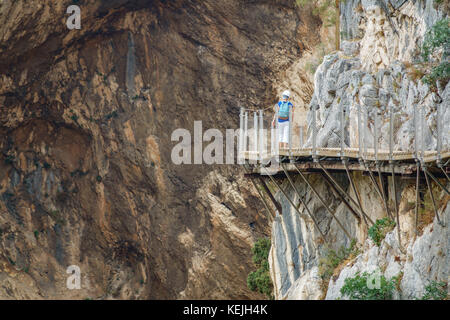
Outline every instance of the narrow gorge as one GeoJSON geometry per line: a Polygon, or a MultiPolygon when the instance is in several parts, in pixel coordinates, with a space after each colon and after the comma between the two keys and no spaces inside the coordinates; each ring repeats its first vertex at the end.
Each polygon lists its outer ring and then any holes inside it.
{"type": "MultiPolygon", "coordinates": [[[[394,299],[419,299],[424,296],[426,287],[432,283],[448,283],[450,258],[448,224],[450,211],[448,194],[436,185],[433,190],[441,223],[435,218],[424,177],[420,177],[418,235],[415,231],[416,175],[397,178],[397,188],[393,189],[390,174],[385,175],[386,195],[396,190],[398,202],[399,224],[389,231],[378,245],[368,235],[370,225],[357,220],[320,174],[310,175],[309,181],[333,211],[352,238],[346,235],[306,183],[299,178],[294,183],[315,217],[328,242],[324,243],[303,205],[299,203],[300,215],[281,193],[277,195],[282,207],[282,215],[278,215],[273,222],[269,260],[276,299],[346,299],[341,291],[346,279],[377,271],[387,279],[395,279],[394,299]],[[401,244],[397,238],[399,227],[401,244]]],[[[359,138],[357,129],[359,107],[366,110],[371,120],[377,114],[381,122],[378,127],[377,146],[388,150],[389,138],[389,122],[386,116],[391,108],[394,112],[394,149],[403,150],[414,146],[414,110],[421,110],[424,124],[423,142],[425,150],[436,150],[438,107],[443,126],[442,146],[447,150],[450,143],[450,85],[443,85],[432,88],[415,75],[420,57],[420,46],[427,31],[448,15],[448,8],[429,1],[341,1],[341,50],[325,56],[314,76],[314,91],[305,125],[310,129],[313,118],[312,108],[316,108],[317,147],[339,147],[341,143],[341,109],[345,112],[345,147],[358,147],[359,138]]],[[[358,194],[356,195],[345,173],[334,173],[334,178],[353,199],[361,198],[362,208],[373,222],[387,217],[384,204],[366,172],[351,172],[358,194]]],[[[374,120],[361,128],[362,139],[373,148],[374,120]]],[[[289,191],[289,197],[298,203],[298,196],[284,178],[282,186],[289,191]]],[[[388,211],[394,212],[394,204],[390,201],[388,211]]],[[[307,145],[312,143],[310,133],[307,145]]],[[[448,189],[449,181],[444,180],[448,189]]]]}
{"type": "MultiPolygon", "coordinates": [[[[312,147],[312,121],[317,125],[317,148],[357,147],[363,131],[367,144],[374,140],[385,149],[389,146],[389,110],[395,110],[393,143],[396,151],[414,145],[415,112],[419,110],[424,124],[422,144],[429,150],[450,148],[450,84],[443,81],[423,82],[421,48],[426,34],[440,21],[448,19],[449,1],[339,0],[338,21],[324,17],[324,2],[334,6],[335,1],[277,0],[203,0],[80,0],[76,1],[0,0],[0,299],[268,299],[263,293],[249,289],[247,277],[255,268],[251,249],[259,239],[270,238],[269,270],[274,300],[348,299],[340,292],[347,280],[360,273],[379,270],[386,279],[395,279],[394,299],[420,299],[432,281],[449,284],[449,195],[432,180],[440,223],[435,216],[424,178],[420,177],[420,216],[415,228],[416,175],[411,173],[396,176],[399,222],[376,243],[370,235],[370,225],[360,221],[319,173],[306,176],[351,235],[346,235],[308,185],[297,174],[293,181],[325,236],[326,244],[287,179],[275,178],[294,201],[296,208],[273,185],[269,185],[282,209],[272,220],[242,164],[175,164],[171,156],[175,144],[172,133],[179,128],[194,132],[194,122],[201,121],[203,131],[239,129],[240,107],[270,110],[286,88],[292,92],[294,132],[304,130],[306,147],[312,147]],[[380,117],[378,136],[374,137],[374,122],[357,131],[359,108],[380,117]],[[80,290],[67,289],[68,267],[77,266],[82,274],[80,290]],[[81,29],[67,28],[68,6],[81,7],[81,29]],[[332,252],[346,252],[337,263],[328,261],[332,252]],[[442,140],[437,135],[438,119],[442,125],[442,140]],[[342,126],[347,138],[341,142],[342,126]]],[[[331,174],[352,198],[360,198],[363,210],[374,223],[386,217],[386,208],[366,172],[351,171],[356,188],[352,189],[345,172],[331,174]]],[[[383,176],[386,195],[394,192],[390,175],[383,176]]],[[[435,56],[449,60],[445,48],[435,56]]],[[[439,176],[439,181],[449,190],[449,181],[439,176]]],[[[395,212],[394,204],[389,202],[388,212],[395,212]]],[[[193,148],[198,141],[194,138],[187,144],[193,148]]]]}
{"type": "Polygon", "coordinates": [[[76,1],[16,1],[1,0],[0,8],[0,299],[110,299],[255,299],[264,297],[247,289],[246,278],[253,266],[250,249],[255,240],[270,233],[270,226],[259,210],[260,202],[250,182],[243,179],[240,166],[210,165],[175,165],[171,160],[171,133],[178,128],[193,129],[194,121],[202,121],[204,128],[237,128],[239,105],[269,104],[275,99],[272,84],[282,76],[278,74],[302,54],[300,46],[307,46],[306,35],[318,25],[318,21],[301,19],[301,10],[290,1],[148,1],[140,0],[96,1],[77,1],[81,11],[81,29],[69,30],[65,24],[69,16],[65,10],[76,1]],[[81,290],[67,290],[67,267],[77,264],[81,271],[81,290]],[[270,20],[286,20],[281,29],[278,24],[266,24],[270,20]]]}

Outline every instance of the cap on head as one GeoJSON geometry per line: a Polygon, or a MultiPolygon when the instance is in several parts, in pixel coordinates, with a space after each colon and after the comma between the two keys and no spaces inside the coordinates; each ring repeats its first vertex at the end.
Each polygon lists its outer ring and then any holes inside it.
{"type": "Polygon", "coordinates": [[[285,90],[282,94],[283,98],[286,98],[284,97],[289,98],[290,96],[290,91],[289,90],[285,90]]]}

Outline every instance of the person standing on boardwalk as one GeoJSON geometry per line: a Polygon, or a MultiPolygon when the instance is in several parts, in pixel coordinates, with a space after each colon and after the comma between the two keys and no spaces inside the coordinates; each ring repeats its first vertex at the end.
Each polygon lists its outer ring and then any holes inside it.
{"type": "Polygon", "coordinates": [[[272,122],[272,127],[275,127],[275,123],[276,119],[275,118],[278,110],[278,131],[279,137],[280,149],[288,148],[289,138],[289,121],[293,121],[289,117],[291,109],[293,112],[294,106],[289,100],[290,96],[290,90],[285,90],[282,94],[282,99],[276,104],[274,109],[275,113],[272,122]]]}

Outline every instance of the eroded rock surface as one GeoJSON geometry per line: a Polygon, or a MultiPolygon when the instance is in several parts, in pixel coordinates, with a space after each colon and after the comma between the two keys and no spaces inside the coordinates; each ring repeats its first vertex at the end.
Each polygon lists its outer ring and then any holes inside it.
{"type": "Polygon", "coordinates": [[[0,298],[230,298],[239,299],[264,297],[247,289],[246,276],[253,268],[250,248],[255,239],[268,234],[268,224],[261,212],[262,206],[253,187],[242,178],[242,172],[235,166],[174,165],[171,160],[171,133],[179,127],[192,131],[194,120],[203,120],[203,128],[238,128],[239,106],[260,107],[274,103],[274,82],[301,54],[302,39],[315,25],[302,20],[298,9],[292,1],[156,1],[130,0],[108,1],[79,1],[82,17],[80,30],[68,30],[66,9],[73,1],[7,1],[0,3],[0,298]],[[82,273],[82,290],[68,290],[66,268],[70,265],[79,265],[82,273]],[[282,28],[271,21],[284,21],[282,28]]]}
{"type": "MultiPolygon", "coordinates": [[[[315,73],[314,90],[307,119],[309,130],[309,139],[306,146],[312,146],[311,132],[313,115],[311,109],[316,110],[316,123],[318,128],[317,147],[336,148],[341,147],[341,131],[343,127],[345,136],[344,147],[358,148],[360,143],[368,148],[374,148],[374,119],[377,114],[377,149],[389,150],[389,110],[393,110],[393,150],[413,151],[416,146],[414,139],[414,112],[418,123],[423,123],[423,150],[437,150],[437,118],[442,120],[442,148],[448,150],[450,143],[450,84],[433,90],[414,76],[412,67],[418,57],[420,47],[424,34],[434,23],[448,14],[448,10],[430,1],[388,1],[355,0],[341,2],[341,50],[327,55],[315,73]],[[362,119],[361,131],[358,130],[358,111],[362,119]]],[[[283,214],[275,219],[272,229],[272,246],[269,259],[276,299],[341,299],[340,290],[346,278],[352,277],[359,271],[371,271],[378,267],[388,279],[399,275],[401,282],[394,298],[401,299],[413,299],[422,297],[426,285],[433,281],[443,281],[448,284],[449,246],[448,226],[443,227],[429,217],[421,224],[428,225],[420,236],[415,237],[414,205],[415,201],[415,184],[410,180],[397,179],[397,196],[399,200],[399,220],[403,251],[399,249],[397,228],[388,234],[379,247],[367,239],[368,229],[364,222],[359,222],[319,175],[308,175],[310,181],[348,232],[358,241],[362,253],[346,264],[338,268],[328,284],[318,274],[319,260],[329,248],[336,250],[343,246],[348,248],[351,241],[304,182],[299,179],[294,182],[298,190],[315,217],[329,244],[323,243],[317,229],[303,205],[299,205],[299,215],[281,193],[278,198],[283,207],[283,214]]],[[[354,171],[352,175],[365,212],[374,221],[386,216],[383,203],[368,176],[354,171]]],[[[436,195],[438,210],[441,219],[447,221],[449,213],[449,198],[440,188],[436,195]]],[[[345,173],[335,173],[334,177],[349,194],[356,199],[345,173]]],[[[284,186],[295,203],[299,203],[298,196],[285,181],[284,186]]],[[[391,181],[384,180],[387,193],[392,198],[393,187],[391,181]]],[[[421,203],[427,191],[425,182],[421,181],[421,203]]],[[[449,185],[445,179],[441,179],[442,183],[449,185]]]]}

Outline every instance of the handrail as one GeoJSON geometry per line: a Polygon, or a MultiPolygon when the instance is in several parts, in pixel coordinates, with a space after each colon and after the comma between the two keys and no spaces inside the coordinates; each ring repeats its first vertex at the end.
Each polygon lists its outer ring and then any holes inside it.
{"type": "Polygon", "coordinates": [[[272,117],[266,117],[269,113],[263,112],[268,109],[250,110],[242,107],[240,111],[239,150],[241,159],[253,159],[260,163],[267,163],[267,159],[281,155],[288,156],[291,160],[295,157],[312,157],[315,162],[319,156],[332,156],[350,158],[356,158],[362,161],[390,161],[417,160],[423,165],[427,162],[435,161],[442,165],[443,160],[448,158],[449,146],[443,143],[443,135],[442,106],[438,106],[437,117],[435,148],[431,151],[425,143],[426,130],[424,108],[414,107],[412,123],[414,129],[413,144],[406,146],[396,145],[394,140],[395,120],[394,105],[388,105],[387,114],[381,114],[377,109],[369,114],[368,107],[357,105],[356,129],[351,132],[358,132],[358,139],[349,139],[349,147],[345,140],[355,123],[346,119],[351,115],[346,114],[345,106],[341,106],[339,116],[340,122],[339,135],[339,147],[320,147],[318,138],[320,131],[317,120],[317,109],[315,105],[311,109],[311,121],[306,131],[308,136],[303,137],[304,127],[295,124],[292,110],[289,114],[288,143],[288,148],[279,148],[279,128],[277,118],[277,110],[275,110],[275,128],[270,124],[265,128],[265,121],[270,121],[272,117]],[[249,116],[253,116],[253,127],[249,128],[249,116]],[[384,130],[387,124],[389,130],[384,130]]]}

